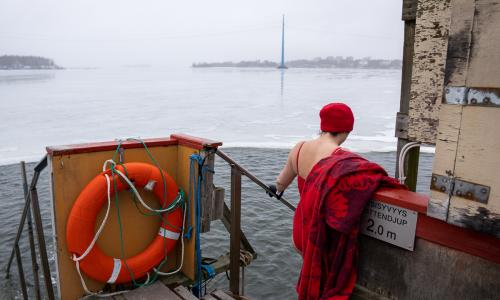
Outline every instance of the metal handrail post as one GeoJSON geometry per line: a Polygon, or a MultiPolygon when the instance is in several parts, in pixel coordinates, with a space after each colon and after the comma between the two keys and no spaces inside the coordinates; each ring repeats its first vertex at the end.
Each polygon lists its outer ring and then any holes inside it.
{"type": "Polygon", "coordinates": [[[283,197],[278,196],[275,192],[270,189],[267,185],[251,173],[243,167],[237,163],[220,149],[217,149],[217,150],[216,154],[227,162],[233,167],[237,168],[240,172],[240,173],[244,175],[263,189],[268,193],[276,198],[286,206],[293,211],[295,211],[296,207],[283,197]]]}
{"type": "MultiPolygon", "coordinates": [[[[23,230],[27,214],[30,208],[31,200],[31,193],[27,193],[27,195],[25,195],[25,203],[20,222],[14,243],[10,257],[7,265],[6,272],[6,278],[9,278],[10,269],[15,253],[15,248],[18,244],[23,230]]],[[[35,172],[33,176],[32,181],[30,185],[30,191],[34,184],[38,178],[39,174],[38,172],[35,172]]]]}
{"type": "Polygon", "coordinates": [[[35,186],[31,191],[31,196],[33,208],[33,213],[35,221],[39,250],[40,257],[44,276],[45,285],[47,293],[48,299],[51,300],[55,299],[48,260],[45,238],[44,234],[40,208],[39,204],[37,190],[35,186]]]}
{"type": "MultiPolygon", "coordinates": [[[[31,192],[28,192],[25,196],[25,204],[18,229],[15,240],[9,260],[7,265],[6,272],[6,278],[9,278],[10,269],[15,253],[15,246],[18,245],[24,226],[26,219],[27,213],[30,207],[31,199],[31,192]]],[[[40,162],[35,166],[35,170],[30,186],[30,190],[36,187],[41,171],[47,166],[48,162],[47,156],[44,156],[40,162]]]]}
{"type": "MultiPolygon", "coordinates": [[[[39,280],[39,275],[38,271],[39,269],[37,261],[37,256],[35,246],[32,221],[31,210],[28,210],[27,217],[28,227],[29,241],[31,257],[33,277],[34,281],[35,296],[37,300],[41,299],[41,296],[39,280]]],[[[21,168],[24,194],[26,195],[28,192],[28,187],[26,169],[24,160],[21,163],[21,168]]]]}
{"type": "Polygon", "coordinates": [[[23,298],[24,300],[28,300],[28,296],[26,284],[25,280],[25,276],[22,263],[21,253],[18,245],[15,245],[15,254],[18,268],[19,276],[23,298]]]}
{"type": "Polygon", "coordinates": [[[231,165],[231,216],[230,239],[230,263],[229,267],[230,273],[230,291],[235,295],[239,295],[240,291],[240,281],[239,277],[240,261],[240,254],[241,210],[241,172],[235,165],[231,165]]]}

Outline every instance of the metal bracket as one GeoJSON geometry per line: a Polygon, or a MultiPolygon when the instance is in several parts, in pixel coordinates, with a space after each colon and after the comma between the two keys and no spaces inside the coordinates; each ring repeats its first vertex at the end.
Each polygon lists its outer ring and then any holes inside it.
{"type": "Polygon", "coordinates": [[[464,198],[473,201],[479,202],[484,204],[488,203],[490,191],[490,187],[483,185],[470,182],[459,179],[453,177],[435,174],[432,174],[431,185],[431,189],[454,196],[464,198]]]}
{"type": "Polygon", "coordinates": [[[452,104],[463,105],[467,104],[467,98],[468,90],[470,90],[466,87],[460,87],[450,86],[445,88],[445,103],[448,104],[452,104]]]}
{"type": "Polygon", "coordinates": [[[445,88],[445,95],[444,99],[446,104],[464,105],[473,106],[483,106],[500,107],[500,89],[476,88],[459,87],[453,86],[449,86],[445,88]]]}
{"type": "Polygon", "coordinates": [[[500,106],[500,91],[497,89],[470,89],[467,96],[468,105],[493,106],[500,106]]]}

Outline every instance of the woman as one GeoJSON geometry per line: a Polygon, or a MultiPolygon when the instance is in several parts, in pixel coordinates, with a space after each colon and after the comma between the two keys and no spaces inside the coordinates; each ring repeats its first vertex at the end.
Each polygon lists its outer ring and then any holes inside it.
{"type": "Polygon", "coordinates": [[[297,175],[300,200],[294,216],[293,227],[293,243],[304,259],[299,279],[296,287],[299,299],[349,299],[356,281],[357,241],[360,219],[365,206],[379,186],[402,187],[395,179],[388,177],[384,169],[358,155],[341,148],[340,145],[346,140],[354,125],[354,117],[350,108],[344,103],[329,103],[320,110],[320,120],[321,133],[319,137],[313,140],[299,143],[291,150],[287,162],[276,181],[277,193],[281,194],[297,175]]]}

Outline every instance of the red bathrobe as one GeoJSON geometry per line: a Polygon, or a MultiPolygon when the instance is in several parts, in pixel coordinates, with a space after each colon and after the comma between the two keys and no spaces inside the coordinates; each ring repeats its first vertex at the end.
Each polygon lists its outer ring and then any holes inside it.
{"type": "Polygon", "coordinates": [[[357,275],[358,235],[360,220],[365,206],[379,187],[404,188],[396,179],[389,177],[383,168],[376,164],[368,161],[360,156],[342,149],[338,149],[330,156],[319,161],[313,168],[307,178],[301,190],[301,198],[294,219],[294,241],[303,258],[303,263],[297,286],[298,300],[335,299],[348,299],[351,294],[355,284],[357,275]]]}

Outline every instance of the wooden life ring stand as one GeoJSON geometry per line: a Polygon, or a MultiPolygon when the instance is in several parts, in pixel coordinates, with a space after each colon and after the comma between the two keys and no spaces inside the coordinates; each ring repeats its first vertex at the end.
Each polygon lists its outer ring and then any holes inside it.
{"type": "MultiPolygon", "coordinates": [[[[105,254],[97,245],[93,245],[90,250],[80,261],[75,260],[76,257],[81,257],[95,238],[95,225],[97,217],[104,204],[108,201],[108,193],[113,196],[115,183],[118,191],[126,190],[130,186],[125,182],[119,179],[117,173],[111,179],[111,171],[107,170],[94,177],[80,193],[73,206],[69,215],[66,230],[67,247],[77,264],[78,272],[83,271],[87,276],[100,282],[115,283],[125,283],[144,276],[155,267],[172,251],[181,235],[183,219],[182,208],[178,207],[167,213],[164,217],[157,236],[153,240],[144,251],[132,257],[126,259],[128,268],[124,267],[124,262],[120,259],[111,257],[105,254]],[[115,182],[114,184],[109,184],[108,179],[115,182]]],[[[115,166],[116,170],[126,174],[135,187],[152,191],[161,205],[164,198],[164,190],[163,179],[166,183],[166,204],[162,205],[163,209],[173,202],[178,195],[179,190],[175,182],[170,175],[157,167],[146,163],[133,162],[115,166]]]]}

